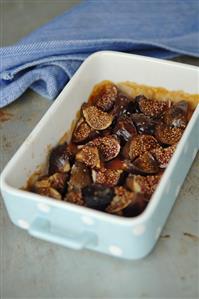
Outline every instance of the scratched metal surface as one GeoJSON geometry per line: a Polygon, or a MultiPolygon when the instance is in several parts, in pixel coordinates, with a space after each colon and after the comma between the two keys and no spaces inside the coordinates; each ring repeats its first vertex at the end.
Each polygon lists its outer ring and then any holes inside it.
{"type": "MultiPolygon", "coordinates": [[[[27,233],[11,224],[1,197],[0,204],[0,228],[1,240],[0,273],[1,277],[0,284],[1,299],[16,298],[129,298],[198,298],[199,294],[198,284],[199,278],[199,237],[198,213],[199,207],[197,199],[199,192],[199,154],[194,162],[181,191],[161,237],[154,251],[144,260],[131,262],[117,259],[89,251],[75,251],[32,238],[27,233]]],[[[31,91],[27,91],[23,96],[4,110],[4,118],[1,114],[0,128],[1,145],[0,143],[1,170],[40,119],[51,103],[31,91]]],[[[3,26],[6,30],[7,34],[3,36],[3,44],[7,45],[17,41],[21,37],[79,1],[23,1],[16,1],[3,1],[1,11],[3,18],[3,26]]],[[[198,59],[182,57],[177,60],[188,63],[198,65],[198,59]]]]}

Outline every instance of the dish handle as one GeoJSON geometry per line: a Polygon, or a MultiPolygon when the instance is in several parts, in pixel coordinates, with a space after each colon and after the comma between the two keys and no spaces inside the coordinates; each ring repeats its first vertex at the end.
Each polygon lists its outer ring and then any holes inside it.
{"type": "Polygon", "coordinates": [[[97,238],[95,234],[91,232],[87,231],[85,231],[81,233],[76,233],[67,231],[67,232],[62,229],[58,228],[52,226],[49,220],[44,218],[39,217],[34,220],[30,226],[28,231],[30,235],[38,238],[58,244],[78,250],[82,249],[88,246],[89,245],[95,246],[97,243],[97,238]]]}

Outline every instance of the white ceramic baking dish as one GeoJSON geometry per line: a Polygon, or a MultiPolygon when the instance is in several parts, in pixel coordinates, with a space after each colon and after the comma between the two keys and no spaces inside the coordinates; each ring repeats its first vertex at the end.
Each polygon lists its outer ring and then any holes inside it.
{"type": "Polygon", "coordinates": [[[161,232],[174,203],[184,179],[199,148],[199,105],[196,109],[161,180],[159,185],[146,209],[140,216],[133,218],[120,217],[93,210],[68,203],[58,201],[19,189],[25,185],[28,177],[36,170],[37,166],[46,162],[47,149],[49,145],[54,146],[62,136],[70,127],[82,102],[86,101],[94,85],[99,82],[106,79],[116,82],[128,80],[153,86],[160,86],[172,90],[182,90],[192,93],[199,93],[199,75],[197,67],[146,57],[108,51],[104,51],[93,54],[84,62],[41,120],[5,168],[1,176],[1,190],[10,217],[13,223],[29,232],[33,236],[76,249],[86,248],[128,259],[138,259],[147,255],[153,248],[161,232]]]}

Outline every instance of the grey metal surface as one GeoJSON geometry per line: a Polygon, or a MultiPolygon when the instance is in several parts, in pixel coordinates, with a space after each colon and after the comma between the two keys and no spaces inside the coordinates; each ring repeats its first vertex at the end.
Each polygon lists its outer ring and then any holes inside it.
{"type": "MultiPolygon", "coordinates": [[[[198,215],[199,207],[198,203],[199,183],[199,156],[198,154],[188,175],[164,230],[163,234],[153,252],[145,260],[135,261],[125,261],[88,251],[75,251],[32,238],[27,233],[13,225],[9,219],[3,201],[0,199],[0,247],[1,251],[0,260],[0,293],[2,299],[17,298],[131,298],[199,298],[199,292],[198,282],[199,278],[199,232],[198,215]]],[[[0,122],[0,151],[1,169],[12,156],[51,104],[48,100],[44,99],[31,91],[27,91],[22,97],[2,111],[11,114],[3,117],[9,120],[0,122]]],[[[19,1],[3,1],[1,12],[3,16],[3,44],[7,45],[17,41],[21,37],[79,1],[19,1]]],[[[198,65],[198,59],[184,57],[177,59],[183,62],[198,65]]]]}

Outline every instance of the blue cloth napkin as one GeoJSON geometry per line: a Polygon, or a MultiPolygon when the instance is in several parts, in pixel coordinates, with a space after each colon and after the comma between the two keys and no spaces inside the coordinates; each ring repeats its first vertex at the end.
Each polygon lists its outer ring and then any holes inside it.
{"type": "Polygon", "coordinates": [[[54,99],[58,94],[80,65],[85,58],[92,53],[101,50],[114,50],[161,58],[172,58],[181,54],[191,55],[197,57],[199,56],[199,47],[198,43],[199,33],[199,25],[198,21],[199,5],[197,0],[91,0],[83,2],[40,28],[21,40],[16,45],[0,48],[1,65],[0,66],[0,87],[1,91],[0,102],[0,107],[5,106],[16,99],[29,87],[41,95],[49,99],[54,99]]]}

